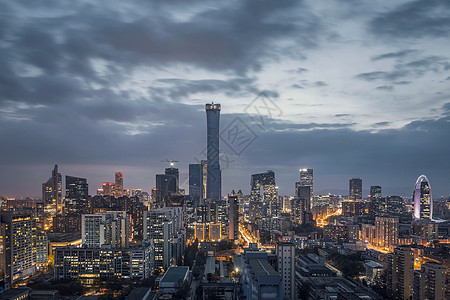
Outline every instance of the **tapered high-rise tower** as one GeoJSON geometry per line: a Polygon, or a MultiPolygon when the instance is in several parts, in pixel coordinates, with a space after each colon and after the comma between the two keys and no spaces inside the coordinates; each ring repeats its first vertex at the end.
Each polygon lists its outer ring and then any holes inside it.
{"type": "Polygon", "coordinates": [[[53,214],[56,214],[57,212],[61,212],[62,206],[62,179],[61,175],[58,171],[58,167],[56,163],[52,172],[52,176],[48,180],[47,182],[42,184],[42,196],[43,202],[47,205],[51,205],[52,207],[53,214]]]}
{"type": "Polygon", "coordinates": [[[221,199],[221,173],[219,161],[219,131],[220,115],[221,105],[216,103],[212,103],[210,104],[206,104],[205,106],[207,117],[207,193],[206,197],[214,201],[221,199]]]}

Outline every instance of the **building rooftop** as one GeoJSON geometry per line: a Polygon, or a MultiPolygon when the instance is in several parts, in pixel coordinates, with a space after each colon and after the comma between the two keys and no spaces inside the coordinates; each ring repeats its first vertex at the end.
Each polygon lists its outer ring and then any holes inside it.
{"type": "Polygon", "coordinates": [[[206,261],[205,268],[205,275],[210,273],[213,274],[215,273],[215,257],[213,256],[208,256],[206,261]]]}
{"type": "Polygon", "coordinates": [[[185,266],[179,266],[177,267],[169,267],[169,268],[163,276],[160,282],[160,285],[166,283],[176,283],[181,280],[183,280],[186,278],[187,274],[189,271],[189,267],[185,266]]]}
{"type": "Polygon", "coordinates": [[[142,300],[153,299],[155,298],[155,294],[153,293],[151,293],[151,288],[145,287],[140,287],[132,290],[132,292],[124,299],[129,300],[142,300]]]}
{"type": "Polygon", "coordinates": [[[267,260],[263,259],[250,259],[249,263],[256,276],[277,276],[278,274],[268,262],[267,260]]]}

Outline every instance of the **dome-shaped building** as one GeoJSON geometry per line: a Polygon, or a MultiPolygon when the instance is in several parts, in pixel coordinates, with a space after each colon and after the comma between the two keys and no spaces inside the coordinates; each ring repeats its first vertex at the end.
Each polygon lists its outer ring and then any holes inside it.
{"type": "Polygon", "coordinates": [[[424,175],[420,175],[415,184],[413,195],[414,207],[414,220],[427,219],[432,219],[432,215],[433,205],[431,187],[428,178],[424,175]]]}

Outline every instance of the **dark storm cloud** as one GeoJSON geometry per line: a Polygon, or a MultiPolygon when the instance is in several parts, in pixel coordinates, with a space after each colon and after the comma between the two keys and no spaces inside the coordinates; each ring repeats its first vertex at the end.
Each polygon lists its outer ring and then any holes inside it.
{"type": "Polygon", "coordinates": [[[156,83],[160,83],[164,85],[164,87],[150,87],[150,94],[161,97],[165,97],[174,101],[189,97],[199,93],[206,93],[213,95],[216,93],[223,93],[228,96],[234,96],[232,97],[254,95],[260,92],[254,86],[254,79],[246,78],[233,78],[225,80],[214,80],[210,79],[200,80],[191,80],[175,78],[168,78],[166,79],[160,79],[156,80],[156,83]]]}
{"type": "Polygon", "coordinates": [[[419,0],[402,4],[392,11],[380,14],[371,21],[369,25],[369,29],[373,34],[393,39],[432,37],[447,37],[450,30],[450,2],[446,0],[419,0]]]}

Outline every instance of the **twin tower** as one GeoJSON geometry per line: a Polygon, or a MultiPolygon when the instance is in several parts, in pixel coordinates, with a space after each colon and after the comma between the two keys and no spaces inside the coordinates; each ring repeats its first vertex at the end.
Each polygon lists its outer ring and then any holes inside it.
{"type": "Polygon", "coordinates": [[[211,200],[216,201],[221,199],[221,179],[220,160],[219,137],[220,132],[219,130],[221,105],[217,103],[212,103],[210,104],[206,104],[205,106],[207,117],[207,177],[206,194],[206,198],[211,200]]]}

